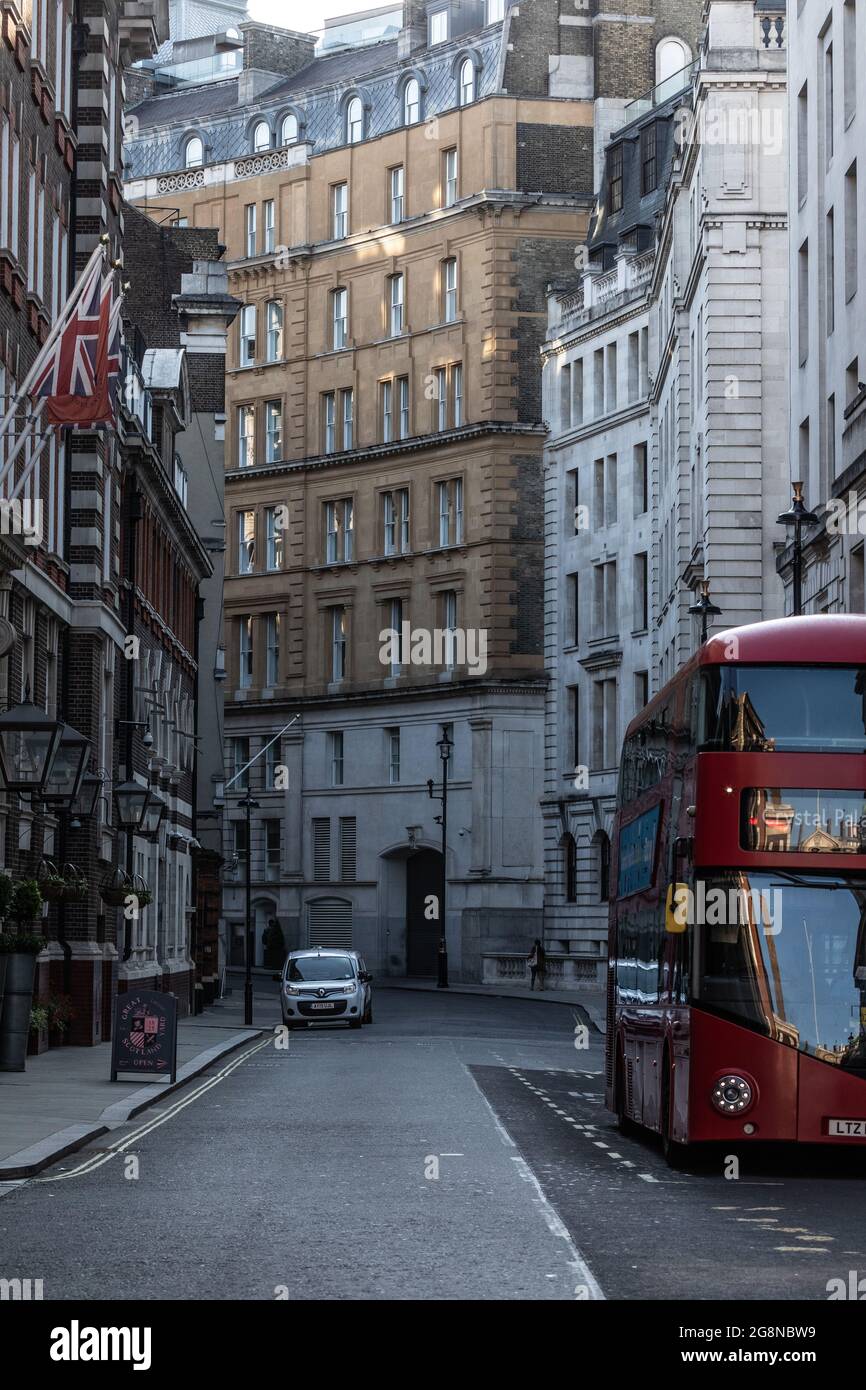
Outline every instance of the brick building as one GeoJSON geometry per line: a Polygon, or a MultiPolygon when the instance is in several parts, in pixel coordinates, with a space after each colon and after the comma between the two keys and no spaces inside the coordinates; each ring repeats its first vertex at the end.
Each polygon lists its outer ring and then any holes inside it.
{"type": "MultiPolygon", "coordinates": [[[[178,431],[210,415],[213,454],[221,452],[222,368],[226,325],[233,313],[215,237],[172,232],[172,251],[163,255],[166,327],[148,319],[149,343],[128,313],[153,304],[153,260],[128,233],[121,195],[121,147],[124,68],[152,54],[167,31],[168,3],[35,2],[25,11],[4,3],[0,68],[0,392],[9,401],[16,394],[79,272],[103,237],[107,258],[129,267],[126,337],[116,428],[51,435],[30,471],[24,497],[43,504],[39,540],[4,534],[0,559],[0,701],[15,706],[28,686],[37,705],[88,739],[87,768],[104,782],[92,816],[79,819],[7,793],[0,801],[1,866],[15,877],[42,877],[53,866],[73,865],[88,883],[85,897],[45,907],[43,924],[48,944],[38,960],[37,1000],[71,999],[74,1014],[68,1040],[89,1045],[110,1036],[114,993],[133,980],[175,990],[183,1011],[196,1003],[190,951],[197,925],[192,847],[196,798],[197,646],[206,618],[202,591],[215,569],[187,511],[188,485],[178,431]],[[134,837],[130,865],[149,879],[154,898],[127,931],[119,908],[106,903],[107,880],[128,861],[111,794],[128,775],[159,790],[167,806],[157,841],[134,837]]],[[[21,409],[0,458],[5,461],[28,413],[21,409]]],[[[134,213],[147,241],[160,235],[149,221],[134,213]]],[[[213,977],[201,954],[199,984],[213,977]]],[[[29,445],[14,472],[28,472],[29,445]]]]}
{"type": "MultiPolygon", "coordinates": [[[[657,44],[645,48],[639,79],[628,72],[614,10],[537,0],[530,5],[407,3],[394,37],[388,11],[359,38],[354,15],[331,25],[317,49],[312,37],[245,23],[242,73],[151,97],[131,109],[127,123],[127,197],[154,215],[217,228],[228,247],[232,291],[244,302],[228,362],[226,509],[229,576],[226,591],[228,777],[299,716],[250,779],[258,803],[252,849],[258,960],[265,923],[277,917],[288,945],[352,941],[380,971],[434,974],[439,925],[424,918],[424,902],[441,884],[440,832],[425,783],[441,778],[437,741],[444,724],[453,736],[447,865],[448,943],[454,976],[471,980],[519,967],[542,920],[542,850],[536,804],[541,792],[544,693],[540,350],[547,284],[567,277],[586,227],[594,186],[596,118],[652,85],[657,44]],[[483,661],[411,645],[414,636],[439,632],[486,644],[483,661]],[[389,653],[381,635],[406,623],[411,641],[389,653]]],[[[238,962],[242,957],[241,869],[248,849],[235,784],[227,798],[239,872],[225,899],[238,962]]],[[[666,34],[655,6],[643,6],[638,23],[660,41],[666,34]]]]}
{"type": "MultiPolygon", "coordinates": [[[[137,366],[156,412],[148,435],[161,466],[127,471],[125,512],[139,515],[136,566],[140,572],[134,624],[142,640],[130,717],[147,724],[154,745],[139,751],[134,771],[148,776],[170,808],[157,845],[142,844],[137,851],[150,876],[163,878],[162,933],[140,942],[134,971],[146,974],[158,963],[163,981],[197,1008],[214,998],[226,950],[220,936],[223,845],[216,795],[222,779],[223,719],[221,685],[215,673],[221,665],[225,530],[222,519],[226,332],[240,305],[228,293],[228,273],[220,261],[223,249],[214,230],[159,226],[129,205],[125,209],[125,252],[134,270],[125,303],[134,341],[146,345],[137,366]],[[178,577],[159,584],[153,572],[154,557],[169,557],[178,577]],[[151,526],[163,531],[155,546],[151,526]],[[160,437],[160,424],[172,437],[160,437]]],[[[144,411],[136,412],[140,435],[144,411]]]]}

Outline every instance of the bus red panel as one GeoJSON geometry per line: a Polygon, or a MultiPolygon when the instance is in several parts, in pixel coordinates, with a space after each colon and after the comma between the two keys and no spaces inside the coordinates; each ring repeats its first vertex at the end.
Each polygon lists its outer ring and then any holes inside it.
{"type": "MultiPolygon", "coordinates": [[[[740,840],[740,811],[741,793],[748,788],[775,787],[808,787],[866,792],[866,756],[769,753],[701,753],[698,759],[698,775],[694,859],[701,868],[713,866],[762,868],[777,867],[783,862],[786,869],[840,869],[841,857],[788,851],[758,852],[742,848],[740,840]]],[[[844,867],[846,873],[866,872],[866,855],[845,854],[844,867]]]]}
{"type": "Polygon", "coordinates": [[[797,1108],[796,1104],[799,1054],[794,1048],[727,1021],[693,1008],[691,1014],[689,1141],[790,1141],[797,1138],[797,1108]],[[745,1114],[723,1115],[714,1106],[711,1097],[717,1081],[727,1074],[741,1076],[755,1087],[753,1100],[745,1114]],[[755,1125],[755,1133],[746,1134],[744,1124],[755,1125]]]}
{"type": "Polygon", "coordinates": [[[806,1143],[866,1144],[866,1079],[851,1075],[837,1067],[815,1058],[800,1054],[798,1122],[797,1139],[806,1143]],[[854,1131],[848,1134],[830,1134],[831,1121],[843,1122],[835,1127],[854,1131]]]}

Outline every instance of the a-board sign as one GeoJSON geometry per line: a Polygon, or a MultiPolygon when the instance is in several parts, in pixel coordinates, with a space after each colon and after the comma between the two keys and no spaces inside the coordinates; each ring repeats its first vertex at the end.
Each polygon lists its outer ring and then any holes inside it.
{"type": "Polygon", "coordinates": [[[138,989],[117,996],[113,1036],[111,1081],[117,1080],[118,1073],[163,1076],[175,1082],[177,1067],[177,1001],[175,995],[149,990],[138,989]]]}

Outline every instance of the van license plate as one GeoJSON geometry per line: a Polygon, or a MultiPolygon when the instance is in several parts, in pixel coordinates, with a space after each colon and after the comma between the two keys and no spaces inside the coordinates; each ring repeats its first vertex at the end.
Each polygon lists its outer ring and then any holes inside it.
{"type": "Polygon", "coordinates": [[[315,1010],[330,1010],[334,1008],[333,1002],[326,1002],[324,1003],[312,1003],[311,1008],[315,1010]]]}
{"type": "Polygon", "coordinates": [[[833,1136],[866,1138],[866,1119],[829,1119],[828,1133],[833,1136]]]}

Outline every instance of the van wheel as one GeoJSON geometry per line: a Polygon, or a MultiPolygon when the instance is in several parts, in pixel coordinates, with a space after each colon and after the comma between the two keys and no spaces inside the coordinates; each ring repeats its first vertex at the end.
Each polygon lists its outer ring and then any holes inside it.
{"type": "Polygon", "coordinates": [[[663,1069],[661,1105],[661,1127],[662,1151],[668,1166],[675,1170],[683,1168],[687,1163],[688,1150],[687,1146],[672,1139],[671,1134],[671,1110],[672,1102],[671,1069],[669,1054],[665,1053],[663,1069]]]}
{"type": "Polygon", "coordinates": [[[373,1024],[373,1017],[372,1002],[368,1007],[364,1022],[368,1025],[373,1024]]]}

